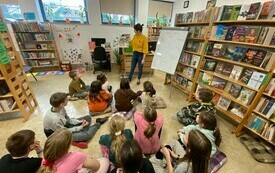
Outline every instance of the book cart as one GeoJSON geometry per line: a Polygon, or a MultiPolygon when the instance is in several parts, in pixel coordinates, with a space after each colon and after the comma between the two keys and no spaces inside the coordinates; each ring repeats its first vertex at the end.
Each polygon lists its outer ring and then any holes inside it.
{"type": "Polygon", "coordinates": [[[3,18],[0,9],[0,48],[1,54],[0,61],[0,81],[1,85],[0,86],[1,90],[0,101],[0,115],[6,115],[10,113],[17,112],[21,112],[24,122],[28,120],[31,113],[33,113],[38,104],[29,82],[25,74],[23,69],[21,60],[16,53],[11,37],[3,18]]]}
{"type": "Polygon", "coordinates": [[[59,70],[59,66],[60,62],[59,55],[57,51],[56,45],[53,34],[52,28],[50,24],[40,24],[34,21],[25,21],[21,22],[16,22],[12,23],[12,25],[15,35],[17,41],[20,49],[21,54],[24,60],[25,64],[32,67],[32,71],[50,71],[59,70]]]}
{"type": "MultiPolygon", "coordinates": [[[[186,46],[183,51],[183,58],[185,53],[192,53],[201,57],[198,67],[193,78],[189,78],[186,74],[181,75],[193,82],[190,91],[183,88],[176,82],[173,84],[180,86],[182,91],[189,94],[188,101],[194,100],[195,93],[198,88],[203,87],[211,90],[214,94],[213,102],[217,111],[234,121],[237,126],[232,132],[238,136],[247,130],[258,136],[274,146],[275,110],[275,95],[274,91],[275,87],[275,77],[274,73],[275,63],[275,46],[272,42],[274,38],[275,24],[274,20],[240,20],[229,18],[227,19],[222,15],[223,20],[219,19],[219,8],[215,8],[212,16],[213,22],[209,22],[207,26],[211,27],[211,35],[209,39],[205,38],[200,41],[205,43],[205,47],[200,54],[188,51],[189,40],[198,41],[194,39],[194,31],[187,41],[186,46]],[[243,27],[246,30],[243,32],[243,27]]],[[[203,25],[200,23],[178,24],[175,26],[192,26],[203,25]]],[[[179,75],[179,71],[176,71],[175,75],[179,75]]],[[[188,57],[184,61],[190,61],[188,57]]],[[[183,62],[180,58],[179,64],[183,62]]]]}

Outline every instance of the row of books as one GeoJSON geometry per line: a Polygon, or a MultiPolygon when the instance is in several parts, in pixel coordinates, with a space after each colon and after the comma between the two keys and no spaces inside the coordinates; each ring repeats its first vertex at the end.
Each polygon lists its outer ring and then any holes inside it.
{"type": "Polygon", "coordinates": [[[270,96],[275,97],[275,78],[272,78],[268,85],[267,86],[264,92],[265,93],[270,96]]]}
{"type": "Polygon", "coordinates": [[[44,61],[32,60],[27,59],[26,61],[25,59],[25,64],[27,64],[29,66],[48,66],[57,65],[59,64],[55,61],[50,60],[48,61],[42,60],[44,61]]]}
{"type": "Polygon", "coordinates": [[[45,50],[50,49],[54,49],[54,48],[53,44],[19,44],[19,48],[22,50],[35,49],[41,49],[45,50]]]}
{"type": "Polygon", "coordinates": [[[260,67],[268,71],[270,71],[272,68],[275,61],[275,53],[273,52],[268,51],[259,49],[250,48],[239,46],[229,44],[211,43],[207,45],[206,55],[207,55],[229,59],[233,61],[243,62],[248,63],[255,66],[260,67]]]}
{"type": "Polygon", "coordinates": [[[209,22],[211,17],[212,11],[212,9],[207,9],[209,10],[204,10],[195,12],[181,13],[177,13],[175,19],[175,25],[185,23],[194,23],[199,22],[197,23],[204,22],[209,22]]]}
{"type": "Polygon", "coordinates": [[[261,113],[267,117],[267,118],[271,118],[272,115],[274,119],[275,117],[274,115],[275,111],[275,99],[273,98],[262,97],[257,105],[254,110],[261,113]]]}
{"type": "Polygon", "coordinates": [[[176,69],[177,72],[181,73],[181,75],[188,77],[190,79],[192,79],[194,77],[195,71],[196,69],[191,67],[181,66],[183,65],[178,65],[176,69]]]}
{"type": "Polygon", "coordinates": [[[189,29],[188,36],[190,38],[198,38],[203,39],[205,36],[209,28],[208,26],[198,26],[194,27],[190,27],[189,29]]]}
{"type": "Polygon", "coordinates": [[[0,100],[0,112],[4,112],[13,110],[16,106],[16,103],[13,98],[7,98],[9,99],[0,100]]]}
{"type": "Polygon", "coordinates": [[[45,31],[49,31],[49,27],[48,29],[47,25],[43,25],[36,22],[28,22],[23,21],[19,22],[13,22],[12,25],[14,31],[17,32],[36,32],[45,31]]]}
{"type": "Polygon", "coordinates": [[[55,53],[51,52],[38,52],[40,53],[36,52],[22,52],[23,59],[24,58],[55,58],[55,53]]]}
{"type": "Polygon", "coordinates": [[[176,83],[177,83],[183,87],[184,88],[186,89],[184,90],[190,91],[191,91],[191,90],[193,83],[193,82],[182,76],[177,74],[175,78],[176,83]]]}
{"type": "Polygon", "coordinates": [[[272,0],[273,1],[268,1],[263,3],[259,2],[254,3],[250,4],[234,5],[225,5],[220,7],[216,7],[214,17],[215,15],[215,21],[225,21],[232,20],[230,21],[241,20],[265,20],[270,19],[268,20],[274,19],[275,7],[274,1],[272,0]]]}
{"type": "Polygon", "coordinates": [[[181,63],[189,65],[195,68],[197,68],[200,61],[200,56],[196,55],[183,52],[182,56],[180,57],[179,62],[181,62],[181,63]]]}
{"type": "Polygon", "coordinates": [[[198,81],[200,84],[207,85],[211,86],[220,90],[225,90],[223,91],[227,92],[233,97],[242,102],[242,103],[246,105],[250,105],[251,102],[256,93],[256,92],[252,90],[237,84],[231,82],[227,84],[227,81],[221,78],[214,76],[211,75],[207,73],[200,72],[199,76],[198,81]]]}
{"type": "Polygon", "coordinates": [[[275,128],[274,123],[267,122],[267,121],[259,117],[257,117],[254,113],[248,123],[248,127],[252,130],[258,133],[265,138],[270,141],[274,143],[275,141],[275,128]]]}
{"type": "Polygon", "coordinates": [[[238,25],[240,26],[232,25],[228,25],[220,24],[212,28],[213,29],[211,38],[213,38],[213,34],[215,33],[214,37],[215,39],[232,41],[239,42],[253,43],[260,44],[268,46],[272,46],[275,45],[275,34],[274,36],[275,31],[275,27],[270,27],[252,26],[248,26],[238,25]]]}
{"type": "Polygon", "coordinates": [[[50,34],[38,34],[22,33],[18,33],[16,34],[16,38],[19,42],[30,41],[44,41],[51,40],[51,39],[49,35],[50,34]]]}
{"type": "Polygon", "coordinates": [[[186,44],[185,50],[190,51],[197,53],[201,53],[201,51],[203,47],[204,43],[197,41],[192,41],[188,40],[187,39],[186,44]]]}

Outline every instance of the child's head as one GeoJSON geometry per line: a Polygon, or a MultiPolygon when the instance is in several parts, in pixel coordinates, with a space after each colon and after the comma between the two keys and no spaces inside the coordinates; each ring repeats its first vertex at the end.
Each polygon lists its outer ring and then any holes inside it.
{"type": "Polygon", "coordinates": [[[156,90],[154,89],[153,84],[149,81],[145,81],[143,84],[144,92],[149,92],[149,94],[151,97],[156,94],[156,90]]]}
{"type": "Polygon", "coordinates": [[[138,173],[141,168],[143,163],[143,159],[142,152],[141,148],[137,142],[138,141],[132,140],[127,140],[123,145],[121,149],[121,166],[123,170],[124,173],[138,173]]]}
{"type": "Polygon", "coordinates": [[[196,93],[196,99],[202,102],[207,103],[211,102],[213,98],[213,94],[212,91],[204,88],[200,88],[196,93]]]}
{"type": "Polygon", "coordinates": [[[125,119],[122,114],[117,113],[113,115],[112,115],[109,122],[109,129],[112,141],[111,148],[111,150],[115,155],[116,160],[119,165],[120,165],[120,154],[121,147],[126,140],[125,136],[124,135],[123,131],[125,127],[125,119]]]}
{"type": "Polygon", "coordinates": [[[57,92],[57,93],[52,94],[50,98],[50,104],[54,107],[56,108],[61,107],[65,107],[67,105],[68,101],[68,94],[66,93],[61,92],[57,92]]]}
{"type": "Polygon", "coordinates": [[[35,144],[34,146],[35,140],[35,133],[31,130],[20,130],[9,137],[6,143],[6,147],[12,157],[20,157],[26,155],[35,148],[35,144]]]}
{"type": "Polygon", "coordinates": [[[145,129],[144,134],[149,140],[153,135],[154,134],[156,129],[155,127],[155,123],[154,123],[157,117],[157,113],[155,109],[152,107],[145,107],[144,112],[144,116],[145,120],[149,123],[148,127],[145,129]]]}
{"type": "Polygon", "coordinates": [[[100,73],[102,74],[97,75],[97,80],[99,80],[103,85],[107,80],[107,78],[105,74],[104,73],[100,73]]]}
{"type": "Polygon", "coordinates": [[[122,78],[120,84],[120,89],[130,89],[130,85],[128,79],[122,78]]]}
{"type": "Polygon", "coordinates": [[[219,146],[221,142],[221,135],[218,127],[217,126],[217,122],[216,117],[209,112],[205,112],[207,111],[203,112],[198,115],[197,114],[196,121],[202,128],[210,130],[214,132],[214,135],[216,139],[215,142],[216,145],[219,146]]]}
{"type": "Polygon", "coordinates": [[[94,81],[91,83],[90,89],[89,96],[89,97],[91,101],[96,101],[100,102],[100,99],[98,99],[98,94],[99,96],[101,89],[102,91],[102,85],[100,81],[98,80],[94,81]]]}
{"type": "Polygon", "coordinates": [[[69,72],[69,77],[75,80],[79,78],[79,73],[77,71],[73,70],[69,72]]]}
{"type": "Polygon", "coordinates": [[[209,170],[208,169],[211,151],[211,144],[207,137],[204,134],[197,130],[192,130],[187,134],[188,136],[186,150],[186,154],[184,157],[184,159],[188,159],[189,162],[192,162],[192,169],[193,173],[208,173],[209,170]]]}
{"type": "Polygon", "coordinates": [[[72,142],[72,134],[69,130],[65,128],[63,128],[56,130],[46,141],[44,147],[43,156],[44,154],[44,160],[42,163],[42,165],[38,172],[41,173],[48,172],[52,172],[52,167],[55,161],[56,161],[68,153],[70,146],[72,142]]]}

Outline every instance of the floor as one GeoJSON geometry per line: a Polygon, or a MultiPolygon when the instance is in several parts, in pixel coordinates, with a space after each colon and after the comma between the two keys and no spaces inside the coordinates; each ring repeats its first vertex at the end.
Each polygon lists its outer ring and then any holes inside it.
{"type": "MultiPolygon", "coordinates": [[[[40,140],[43,145],[46,139],[44,135],[42,121],[44,113],[50,108],[49,98],[52,93],[59,91],[64,92],[68,92],[67,86],[69,85],[70,79],[66,74],[61,76],[38,76],[38,81],[34,81],[32,77],[29,77],[30,82],[39,104],[39,108],[37,109],[26,123],[22,123],[22,118],[18,118],[10,119],[10,117],[16,117],[19,115],[9,115],[0,117],[0,129],[1,133],[0,138],[0,156],[1,156],[7,153],[5,146],[6,139],[14,132],[23,129],[31,129],[36,132],[36,138],[40,140]]],[[[270,172],[274,172],[275,168],[275,164],[265,164],[257,162],[240,142],[238,138],[231,134],[231,132],[235,127],[220,115],[218,118],[218,124],[222,134],[222,141],[220,149],[222,151],[227,155],[228,159],[227,163],[219,171],[219,173],[247,173],[270,172]]],[[[161,139],[162,144],[166,144],[169,140],[177,138],[177,130],[183,126],[173,119],[172,120],[172,115],[178,111],[183,106],[187,104],[186,100],[187,96],[175,88],[165,85],[163,85],[165,75],[160,72],[155,72],[153,76],[143,76],[142,81],[149,79],[154,85],[159,96],[163,97],[167,104],[167,108],[158,110],[165,118],[161,139]]],[[[100,135],[108,133],[108,125],[106,122],[99,130],[92,140],[90,141],[88,149],[82,150],[72,146],[71,151],[82,151],[95,158],[101,157],[101,151],[98,143],[100,135]]],[[[87,104],[85,100],[80,100],[78,101],[70,102],[66,108],[70,116],[77,117],[88,114],[87,104]]],[[[108,80],[113,87],[113,92],[119,87],[119,75],[115,72],[111,73],[107,73],[108,80]]],[[[96,79],[96,76],[92,72],[88,72],[82,75],[82,79],[88,83],[96,79]]],[[[132,89],[135,91],[142,89],[142,85],[137,86],[134,80],[131,84],[132,89]]],[[[126,127],[134,130],[134,125],[132,119],[126,122],[126,127]]],[[[30,156],[35,156],[34,151],[30,156]]]]}

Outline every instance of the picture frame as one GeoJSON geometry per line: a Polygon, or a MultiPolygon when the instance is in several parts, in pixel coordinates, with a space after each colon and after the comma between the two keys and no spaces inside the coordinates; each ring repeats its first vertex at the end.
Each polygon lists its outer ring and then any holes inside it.
{"type": "Polygon", "coordinates": [[[188,8],[189,6],[189,0],[185,1],[184,2],[183,8],[184,6],[184,8],[188,8]]]}

